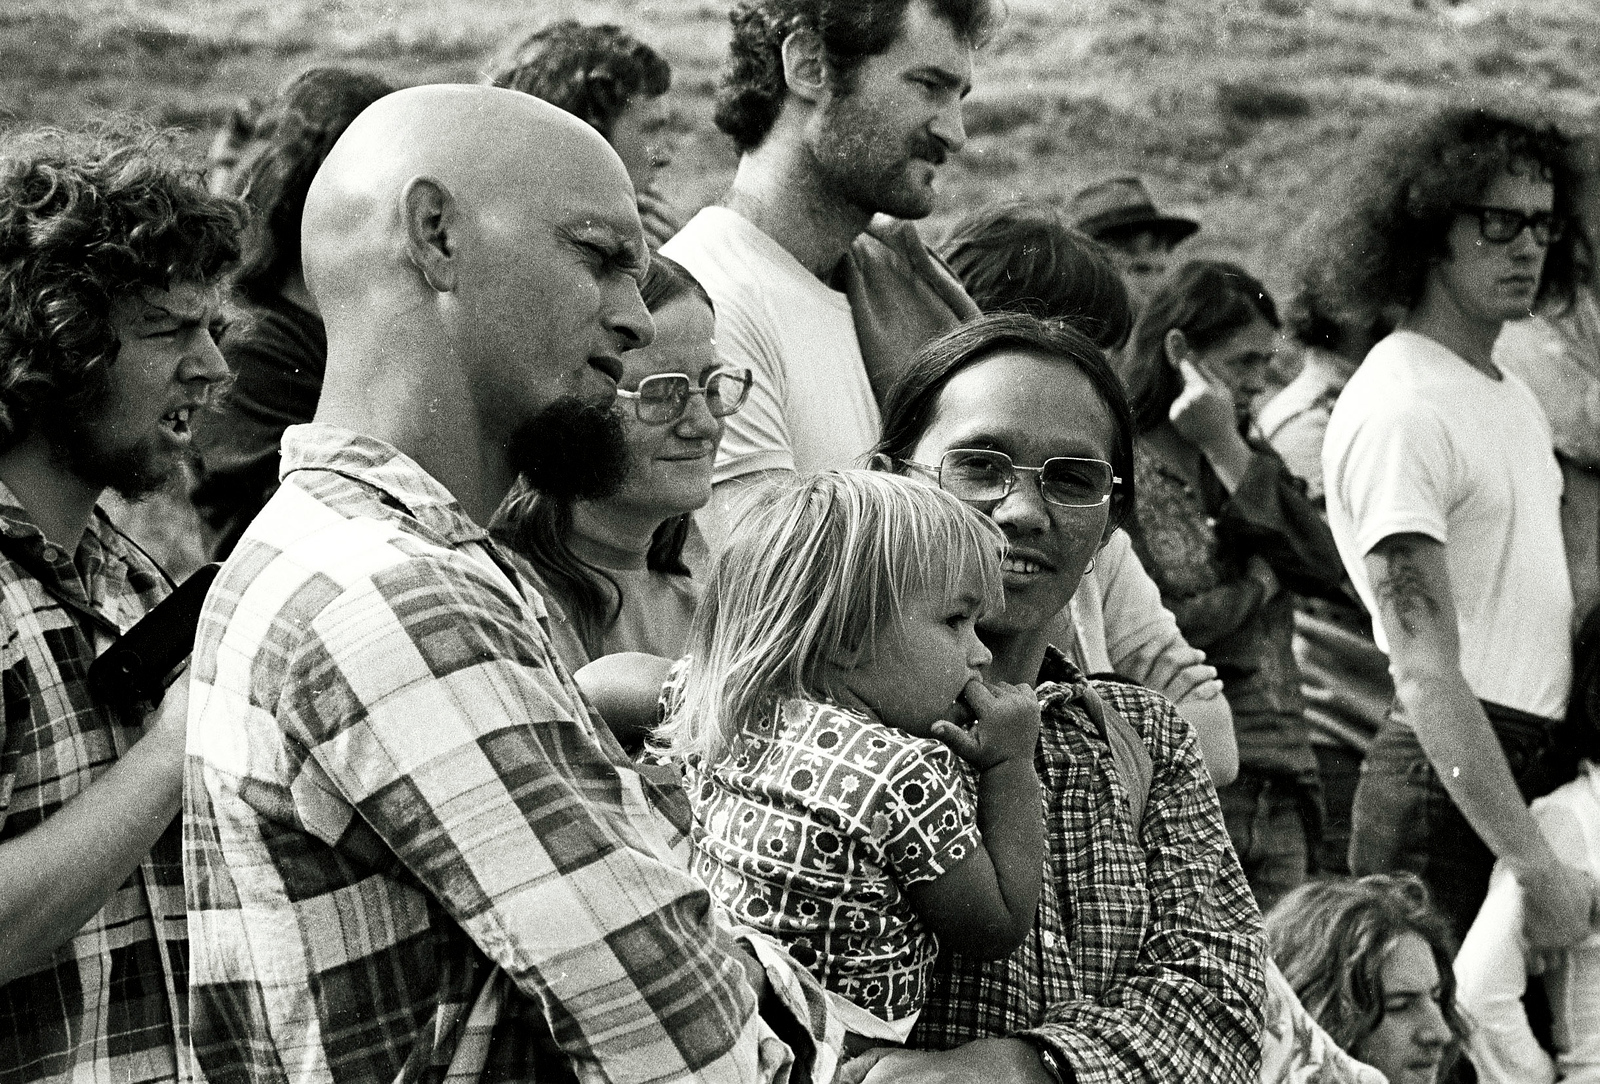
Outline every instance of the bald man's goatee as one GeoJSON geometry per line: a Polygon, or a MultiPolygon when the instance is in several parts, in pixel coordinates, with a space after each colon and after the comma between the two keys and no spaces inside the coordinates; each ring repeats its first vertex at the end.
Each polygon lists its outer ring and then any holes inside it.
{"type": "Polygon", "coordinates": [[[610,406],[600,407],[571,396],[554,401],[515,431],[508,452],[508,463],[535,489],[552,498],[566,500],[599,500],[613,495],[625,480],[627,469],[627,444],[622,422],[610,406]]]}

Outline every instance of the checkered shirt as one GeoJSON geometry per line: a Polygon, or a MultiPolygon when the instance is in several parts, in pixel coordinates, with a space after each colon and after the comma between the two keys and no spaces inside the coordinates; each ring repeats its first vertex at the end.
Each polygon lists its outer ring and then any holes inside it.
{"type": "MultiPolygon", "coordinates": [[[[184,805],[186,878],[190,910],[192,1043],[210,1084],[304,1081],[752,1081],[769,1079],[774,1040],[707,894],[685,871],[683,841],[651,808],[651,791],[599,724],[550,647],[538,595],[523,596],[516,571],[441,485],[393,447],[328,425],[293,426],[283,437],[283,485],[244,535],[207,599],[195,650],[184,805]]],[[[801,1022],[795,1056],[831,1076],[832,1053],[805,1046],[827,1016],[813,982],[802,999],[779,991],[801,1022]]]]}
{"type": "MultiPolygon", "coordinates": [[[[119,534],[97,508],[75,556],[47,542],[10,490],[0,484],[0,825],[0,846],[32,830],[105,773],[143,734],[143,717],[92,702],[85,682],[92,659],[169,592],[169,583],[153,563],[119,534]]],[[[48,1081],[136,1084],[179,1079],[179,1034],[185,1008],[187,954],[178,826],[176,820],[102,909],[40,967],[0,987],[0,1084],[48,1081]]]]}
{"type": "Polygon", "coordinates": [[[1255,1082],[1259,1073],[1264,959],[1260,917],[1225,831],[1220,808],[1190,728],[1162,697],[1135,686],[1096,682],[1094,687],[1143,737],[1155,770],[1141,826],[1136,833],[1128,821],[1128,796],[1106,740],[1079,703],[1082,678],[1072,664],[1052,650],[1041,674],[1042,722],[1037,760],[1045,806],[1047,866],[1034,927],[1023,945],[1002,961],[977,961],[946,953],[935,966],[934,983],[910,1043],[939,1050],[984,1037],[1023,1035],[1048,1046],[1072,1069],[1078,1084],[1160,1081],[1255,1082]]]}

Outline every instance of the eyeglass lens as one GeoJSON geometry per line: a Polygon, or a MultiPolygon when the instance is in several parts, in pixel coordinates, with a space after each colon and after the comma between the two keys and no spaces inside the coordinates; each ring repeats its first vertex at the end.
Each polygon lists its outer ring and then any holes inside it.
{"type": "MultiPolygon", "coordinates": [[[[1017,468],[1005,453],[977,450],[954,450],[944,454],[940,470],[940,484],[955,496],[970,501],[991,501],[1003,499],[1014,486],[1017,473],[1031,468],[1017,468]]],[[[1050,503],[1070,507],[1094,507],[1104,502],[1111,492],[1113,481],[1111,464],[1097,460],[1059,457],[1047,460],[1039,472],[1042,497],[1050,503]]]]}
{"type": "MultiPolygon", "coordinates": [[[[654,424],[663,424],[677,419],[686,411],[690,395],[699,389],[693,388],[686,373],[655,374],[641,381],[638,389],[637,409],[641,420],[654,424]]],[[[747,396],[751,382],[749,370],[717,370],[710,375],[703,390],[709,412],[716,417],[726,416],[738,410],[747,396]]]]}
{"type": "Polygon", "coordinates": [[[1547,245],[1561,237],[1564,231],[1563,222],[1550,212],[1539,211],[1528,214],[1516,209],[1484,206],[1472,209],[1479,219],[1480,233],[1484,240],[1498,244],[1504,244],[1512,241],[1526,228],[1530,230],[1533,238],[1539,245],[1547,245]]]}

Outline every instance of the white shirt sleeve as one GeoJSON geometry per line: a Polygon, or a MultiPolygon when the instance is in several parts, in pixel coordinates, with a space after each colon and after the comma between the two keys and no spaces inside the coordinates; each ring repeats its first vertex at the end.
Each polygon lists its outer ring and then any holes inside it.
{"type": "Polygon", "coordinates": [[[1351,516],[1357,549],[1364,555],[1385,538],[1404,533],[1419,533],[1442,543],[1448,542],[1448,514],[1453,502],[1458,470],[1446,431],[1431,410],[1379,406],[1359,422],[1341,456],[1331,461],[1325,456],[1327,492],[1336,492],[1351,516]]]}

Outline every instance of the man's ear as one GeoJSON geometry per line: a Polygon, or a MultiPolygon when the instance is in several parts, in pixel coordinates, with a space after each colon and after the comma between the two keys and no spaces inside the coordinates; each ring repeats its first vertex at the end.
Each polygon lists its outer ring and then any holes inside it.
{"type": "Polygon", "coordinates": [[[786,85],[790,91],[803,100],[814,103],[821,101],[827,94],[828,82],[822,41],[820,35],[811,30],[797,30],[786,37],[780,47],[786,85]]]}
{"type": "Polygon", "coordinates": [[[1190,346],[1183,331],[1177,328],[1172,328],[1166,334],[1163,340],[1164,353],[1167,363],[1174,368],[1178,368],[1180,361],[1190,358],[1191,353],[1190,346]]]}
{"type": "Polygon", "coordinates": [[[457,282],[458,268],[455,262],[454,231],[459,223],[458,204],[444,183],[429,177],[416,177],[407,183],[401,195],[407,259],[423,276],[433,290],[442,293],[453,292],[457,282]]]}

